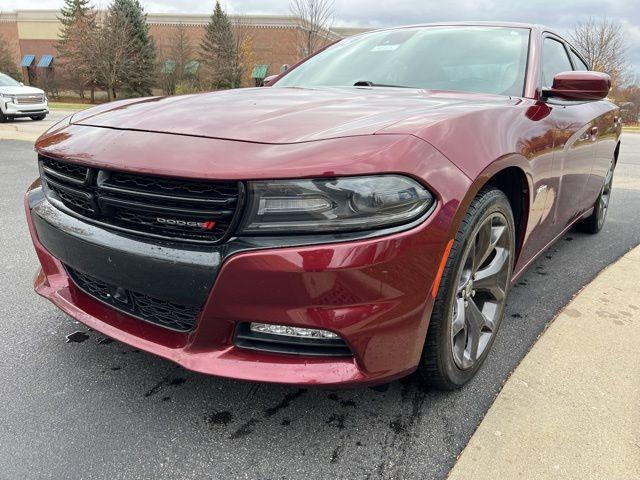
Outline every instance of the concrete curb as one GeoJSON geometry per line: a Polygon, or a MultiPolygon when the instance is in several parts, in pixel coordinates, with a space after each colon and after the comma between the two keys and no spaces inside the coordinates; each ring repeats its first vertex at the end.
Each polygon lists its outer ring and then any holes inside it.
{"type": "Polygon", "coordinates": [[[574,298],[556,318],[508,380],[448,476],[449,480],[474,479],[594,479],[623,480],[640,479],[640,247],[637,247],[602,272],[574,298]]]}

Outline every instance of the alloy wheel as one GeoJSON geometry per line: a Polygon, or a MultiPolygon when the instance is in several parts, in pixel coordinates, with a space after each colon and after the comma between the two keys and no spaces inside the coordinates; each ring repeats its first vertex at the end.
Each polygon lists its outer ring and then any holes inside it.
{"type": "Polygon", "coordinates": [[[465,370],[473,367],[482,356],[496,332],[504,306],[511,268],[512,245],[510,228],[506,218],[500,213],[493,213],[483,221],[475,231],[463,254],[462,266],[457,281],[457,288],[451,314],[451,346],[453,358],[458,368],[465,370]]]}
{"type": "Polygon", "coordinates": [[[598,203],[598,228],[602,228],[607,212],[611,194],[614,168],[613,164],[608,171],[598,203]]]}

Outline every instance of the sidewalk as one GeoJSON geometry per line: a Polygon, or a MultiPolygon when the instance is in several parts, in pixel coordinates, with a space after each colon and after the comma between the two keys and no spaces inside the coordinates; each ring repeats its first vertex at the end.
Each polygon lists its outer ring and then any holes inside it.
{"type": "Polygon", "coordinates": [[[549,327],[508,380],[449,475],[449,480],[567,479],[640,480],[640,246],[636,248],[602,272],[571,301],[549,327]]]}

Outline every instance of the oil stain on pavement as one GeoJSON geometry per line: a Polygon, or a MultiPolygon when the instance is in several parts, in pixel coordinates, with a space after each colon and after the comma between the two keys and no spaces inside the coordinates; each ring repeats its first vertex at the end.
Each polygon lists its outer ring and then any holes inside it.
{"type": "Polygon", "coordinates": [[[87,333],[79,331],[77,331],[73,333],[66,336],[66,339],[67,343],[81,343],[85,341],[90,337],[87,333]]]}

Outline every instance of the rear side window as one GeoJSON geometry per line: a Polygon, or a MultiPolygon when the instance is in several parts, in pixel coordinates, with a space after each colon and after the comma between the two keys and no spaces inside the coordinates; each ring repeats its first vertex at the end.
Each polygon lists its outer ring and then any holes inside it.
{"type": "Polygon", "coordinates": [[[582,71],[588,71],[589,69],[585,62],[577,55],[575,51],[571,50],[570,49],[570,54],[572,58],[575,68],[575,70],[582,71]]]}
{"type": "Polygon", "coordinates": [[[542,80],[543,88],[550,88],[553,83],[553,79],[555,75],[561,72],[570,71],[574,70],[572,66],[566,51],[564,45],[560,42],[551,38],[545,38],[543,46],[542,71],[542,80]]]}

